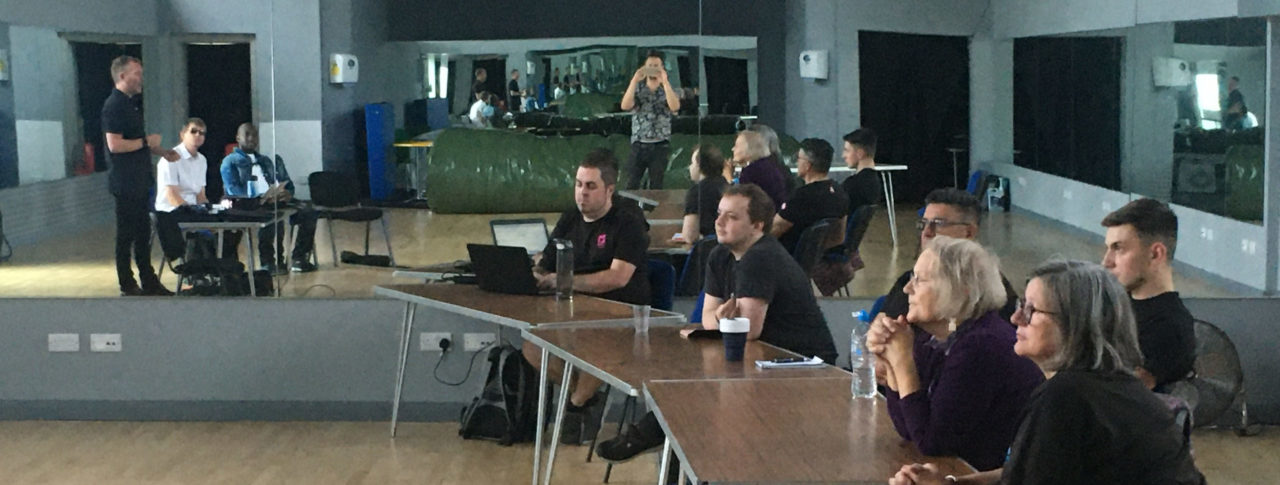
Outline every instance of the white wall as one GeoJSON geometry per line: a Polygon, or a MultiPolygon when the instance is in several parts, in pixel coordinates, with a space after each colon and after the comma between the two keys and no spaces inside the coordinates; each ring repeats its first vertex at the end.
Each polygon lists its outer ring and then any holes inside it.
{"type": "Polygon", "coordinates": [[[72,148],[83,145],[76,93],[75,68],[70,45],[54,29],[14,25],[9,29],[10,43],[11,80],[14,92],[16,136],[20,184],[61,179],[67,177],[70,155],[79,160],[81,151],[72,148]]]}

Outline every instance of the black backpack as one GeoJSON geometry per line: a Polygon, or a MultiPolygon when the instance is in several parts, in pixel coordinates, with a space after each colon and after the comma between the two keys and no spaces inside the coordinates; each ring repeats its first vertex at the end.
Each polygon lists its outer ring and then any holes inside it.
{"type": "Polygon", "coordinates": [[[459,434],[463,439],[480,439],[497,441],[505,446],[515,443],[532,441],[535,436],[538,398],[537,390],[538,374],[524,359],[520,349],[508,344],[489,350],[488,360],[490,367],[481,395],[473,399],[471,404],[463,408],[460,419],[461,423],[459,434]]]}

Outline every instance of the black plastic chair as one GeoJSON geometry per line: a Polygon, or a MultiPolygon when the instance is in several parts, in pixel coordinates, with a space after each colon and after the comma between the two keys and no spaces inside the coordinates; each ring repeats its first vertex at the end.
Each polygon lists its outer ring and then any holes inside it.
{"type": "Polygon", "coordinates": [[[699,295],[703,289],[703,281],[707,260],[712,250],[719,245],[715,235],[710,235],[700,239],[693,244],[683,266],[676,288],[676,294],[682,296],[690,296],[699,295]]]}
{"type": "Polygon", "coordinates": [[[820,259],[832,238],[832,231],[841,227],[839,218],[826,218],[818,221],[803,231],[796,246],[793,256],[807,276],[820,259]]]}
{"type": "Polygon", "coordinates": [[[676,278],[676,272],[674,266],[668,262],[657,259],[650,259],[648,263],[649,279],[651,294],[651,306],[656,309],[670,311],[673,307],[676,278]]]}
{"type": "MultiPolygon", "coordinates": [[[[856,210],[848,220],[842,250],[829,252],[824,255],[825,260],[841,263],[846,262],[856,254],[874,216],[877,207],[873,205],[864,205],[856,210]]],[[[837,291],[845,296],[849,296],[848,284],[852,281],[852,277],[837,291]]]]}
{"type": "Polygon", "coordinates": [[[308,178],[312,200],[319,219],[327,221],[334,266],[340,265],[332,221],[365,222],[365,243],[364,254],[369,256],[370,231],[371,223],[376,220],[380,221],[391,266],[395,266],[387,219],[382,208],[361,207],[359,197],[359,188],[351,177],[340,173],[328,171],[312,172],[308,178]]]}

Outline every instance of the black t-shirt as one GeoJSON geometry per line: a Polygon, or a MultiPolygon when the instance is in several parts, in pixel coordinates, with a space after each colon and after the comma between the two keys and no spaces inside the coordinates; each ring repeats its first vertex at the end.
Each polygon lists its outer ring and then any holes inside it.
{"type": "Polygon", "coordinates": [[[775,238],[765,234],[744,254],[741,260],[736,260],[727,247],[722,245],[715,248],[708,259],[705,281],[705,294],[723,299],[730,296],[758,298],[764,300],[768,306],[760,338],[764,342],[807,356],[817,356],[829,363],[834,363],[837,355],[830,331],[814,296],[809,278],[775,238]]]}
{"type": "Polygon", "coordinates": [[[1190,455],[1190,445],[1166,404],[1146,389],[1139,379],[1127,374],[1062,370],[1033,393],[1010,450],[1010,457],[1004,466],[1000,483],[1025,485],[1060,484],[1204,484],[1204,478],[1196,468],[1190,455]]]}
{"type": "Polygon", "coordinates": [[[1192,371],[1196,352],[1196,342],[1194,330],[1194,319],[1182,302],[1177,292],[1167,292],[1145,300],[1132,300],[1138,334],[1139,344],[1144,357],[1143,368],[1155,377],[1157,389],[1164,385],[1184,378],[1192,371]]]}
{"type": "MultiPolygon", "coordinates": [[[[909,270],[903,273],[886,295],[880,311],[890,318],[896,318],[907,313],[909,308],[908,297],[904,291],[905,285],[909,282],[914,270],[909,270]]],[[[1012,316],[1016,310],[1019,296],[1016,290],[1002,273],[1001,279],[1006,292],[1006,302],[998,313],[1006,321],[1012,322],[1012,316]]]]}
{"type": "Polygon", "coordinates": [[[686,191],[684,215],[697,214],[699,217],[699,236],[715,235],[715,222],[718,212],[718,203],[728,183],[723,177],[719,176],[706,177],[686,191]]]}
{"type": "Polygon", "coordinates": [[[518,93],[520,89],[518,81],[512,78],[507,85],[508,93],[506,94],[507,104],[507,110],[514,112],[519,112],[519,104],[520,98],[519,94],[512,94],[513,92],[518,93]]]}
{"type": "MultiPolygon", "coordinates": [[[[567,239],[574,244],[574,265],[576,274],[590,274],[609,269],[614,259],[619,259],[635,265],[636,269],[628,283],[623,287],[597,295],[604,298],[634,304],[650,304],[650,289],[648,279],[647,249],[649,244],[648,227],[639,208],[633,203],[634,210],[630,210],[615,199],[612,208],[603,217],[592,222],[586,222],[576,207],[563,213],[551,234],[551,239],[567,239]]],[[[549,240],[539,265],[543,270],[554,272],[556,265],[556,252],[553,240],[549,240]]]]}
{"type": "Polygon", "coordinates": [[[879,203],[883,197],[881,181],[878,174],[873,169],[861,169],[841,182],[841,186],[849,201],[849,209],[848,214],[852,215],[854,211],[865,205],[871,205],[879,203]]]}
{"type": "Polygon", "coordinates": [[[821,219],[846,217],[848,209],[848,200],[844,192],[838,189],[831,180],[823,180],[804,185],[796,189],[782,206],[778,216],[792,223],[793,227],[779,237],[779,241],[789,252],[794,253],[801,234],[805,230],[821,219]]]}
{"type": "Polygon", "coordinates": [[[140,94],[130,97],[114,88],[102,107],[102,126],[105,141],[105,133],[119,134],[126,140],[143,139],[143,147],[132,152],[124,153],[111,153],[108,148],[103,151],[111,169],[109,176],[109,191],[117,197],[136,198],[147,198],[154,184],[149,152],[145,141],[144,120],[140,94]]]}

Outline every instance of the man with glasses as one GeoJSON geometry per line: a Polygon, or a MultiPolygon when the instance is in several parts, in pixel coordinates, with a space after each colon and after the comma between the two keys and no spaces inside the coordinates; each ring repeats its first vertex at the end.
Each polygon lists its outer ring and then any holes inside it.
{"type": "MultiPolygon", "coordinates": [[[[920,231],[920,247],[924,247],[927,242],[939,235],[974,240],[978,240],[981,211],[980,201],[974,196],[964,191],[953,188],[935,189],[927,195],[925,211],[922,219],[917,222],[917,227],[920,231]]],[[[909,300],[903,290],[912,277],[913,272],[909,269],[896,282],[886,295],[880,312],[875,318],[895,319],[907,313],[909,300]]],[[[1002,274],[1001,278],[1007,297],[1005,304],[998,313],[1008,322],[1016,310],[1018,295],[1016,291],[1002,274]]]]}
{"type": "MultiPolygon", "coordinates": [[[[843,236],[844,222],[849,203],[847,196],[829,179],[828,174],[833,155],[833,147],[823,139],[809,138],[802,141],[796,156],[798,175],[805,181],[805,185],[796,189],[774,217],[771,233],[793,256],[802,233],[820,220],[831,218],[840,220],[837,226],[840,236],[843,236]]],[[[832,241],[843,240],[843,237],[828,239],[832,241]]]]}

